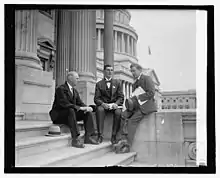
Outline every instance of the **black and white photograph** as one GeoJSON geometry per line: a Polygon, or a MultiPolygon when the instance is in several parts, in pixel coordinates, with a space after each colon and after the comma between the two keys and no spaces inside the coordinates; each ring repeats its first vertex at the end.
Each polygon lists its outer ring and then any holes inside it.
{"type": "MultiPolygon", "coordinates": [[[[207,37],[204,39],[205,43],[200,54],[204,56],[198,60],[198,38],[203,41],[203,37],[198,37],[198,30],[203,29],[206,36],[207,32],[208,11],[200,13],[200,9],[192,6],[188,8],[181,7],[171,8],[164,6],[160,8],[148,6],[140,7],[125,6],[59,5],[13,5],[13,22],[12,26],[14,41],[14,49],[9,51],[14,54],[13,63],[14,85],[14,121],[10,122],[14,128],[14,168],[65,168],[105,167],[132,168],[158,169],[162,167],[169,168],[198,168],[208,166],[208,153],[211,160],[215,154],[207,151],[208,140],[216,139],[213,134],[214,120],[207,123],[207,119],[215,119],[214,108],[208,114],[207,103],[201,104],[201,100],[207,102],[206,91],[208,79],[207,71],[201,74],[198,65],[203,59],[207,64],[207,37]],[[203,82],[204,92],[199,92],[198,82],[203,82]],[[211,128],[211,135],[208,139],[208,127],[211,128]],[[201,96],[205,96],[205,100],[197,99],[201,96]],[[197,26],[200,21],[204,21],[203,25],[197,26]],[[198,20],[200,14],[203,20],[198,20]]],[[[208,59],[214,63],[213,48],[209,46],[208,55],[212,57],[208,59]]],[[[212,98],[213,94],[209,93],[210,106],[214,107],[212,98]]],[[[211,169],[215,171],[215,163],[210,163],[211,169]]],[[[209,145],[214,152],[215,142],[211,141],[214,145],[209,145]]],[[[214,93],[214,85],[210,84],[214,93]]],[[[211,12],[214,8],[210,6],[211,12]]]]}

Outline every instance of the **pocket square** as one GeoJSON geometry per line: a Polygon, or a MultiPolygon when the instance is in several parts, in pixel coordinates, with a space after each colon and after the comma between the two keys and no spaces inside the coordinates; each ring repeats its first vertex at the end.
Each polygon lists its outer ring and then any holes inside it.
{"type": "Polygon", "coordinates": [[[112,87],[115,88],[115,86],[112,87]]]}

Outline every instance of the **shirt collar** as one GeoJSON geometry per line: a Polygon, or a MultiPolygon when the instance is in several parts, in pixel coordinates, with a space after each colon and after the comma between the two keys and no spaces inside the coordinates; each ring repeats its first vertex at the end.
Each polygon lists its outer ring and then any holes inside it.
{"type": "Polygon", "coordinates": [[[107,81],[111,81],[112,78],[107,79],[105,76],[105,80],[107,81]]]}
{"type": "Polygon", "coordinates": [[[67,81],[67,84],[71,92],[72,92],[72,88],[73,88],[67,81]]]}
{"type": "Polygon", "coordinates": [[[139,80],[142,74],[141,72],[139,76],[136,80],[136,81],[139,80]]]}

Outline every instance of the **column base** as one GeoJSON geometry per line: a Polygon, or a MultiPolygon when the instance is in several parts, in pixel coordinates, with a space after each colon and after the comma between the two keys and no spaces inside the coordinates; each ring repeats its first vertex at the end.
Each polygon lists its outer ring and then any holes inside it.
{"type": "Polygon", "coordinates": [[[88,81],[82,80],[78,81],[77,87],[77,91],[78,91],[83,102],[87,105],[94,105],[94,101],[95,87],[96,81],[91,79],[88,81]]]}
{"type": "Polygon", "coordinates": [[[28,52],[22,51],[16,51],[15,54],[15,64],[18,66],[24,66],[40,70],[42,70],[42,68],[40,60],[35,53],[28,52]]]}
{"type": "Polygon", "coordinates": [[[25,116],[35,113],[33,114],[40,113],[48,113],[51,108],[52,102],[54,96],[52,96],[54,93],[55,88],[53,82],[53,76],[52,72],[46,72],[38,69],[30,68],[31,67],[17,65],[15,69],[16,75],[16,113],[24,113],[24,119],[29,119],[25,116]]]}

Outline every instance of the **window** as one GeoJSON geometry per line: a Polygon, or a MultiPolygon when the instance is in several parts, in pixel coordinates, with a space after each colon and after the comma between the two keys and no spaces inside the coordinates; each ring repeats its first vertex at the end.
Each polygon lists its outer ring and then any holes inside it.
{"type": "Polygon", "coordinates": [[[178,107],[175,105],[173,105],[172,108],[175,109],[178,107]]]}
{"type": "Polygon", "coordinates": [[[116,34],[118,35],[117,38],[118,42],[117,40],[118,44],[117,42],[117,47],[119,52],[122,52],[122,41],[121,34],[123,33],[119,32],[116,34]]]}
{"type": "Polygon", "coordinates": [[[171,109],[171,106],[169,105],[168,104],[167,109],[171,109]]]}
{"type": "Polygon", "coordinates": [[[176,100],[173,100],[173,102],[176,102],[176,100]]]}
{"type": "Polygon", "coordinates": [[[185,108],[188,109],[189,109],[189,105],[185,105],[185,108]]]}
{"type": "Polygon", "coordinates": [[[47,60],[41,57],[40,56],[41,65],[43,69],[43,71],[47,71],[47,60]]]}
{"type": "Polygon", "coordinates": [[[101,49],[105,48],[104,47],[103,41],[104,37],[104,31],[105,30],[101,29],[101,49]]]}
{"type": "Polygon", "coordinates": [[[98,49],[98,30],[100,29],[96,29],[96,49],[98,49]]]}
{"type": "Polygon", "coordinates": [[[162,99],[162,104],[164,102],[162,99]]]}
{"type": "Polygon", "coordinates": [[[183,105],[179,105],[179,108],[182,109],[183,109],[183,105]]]}

